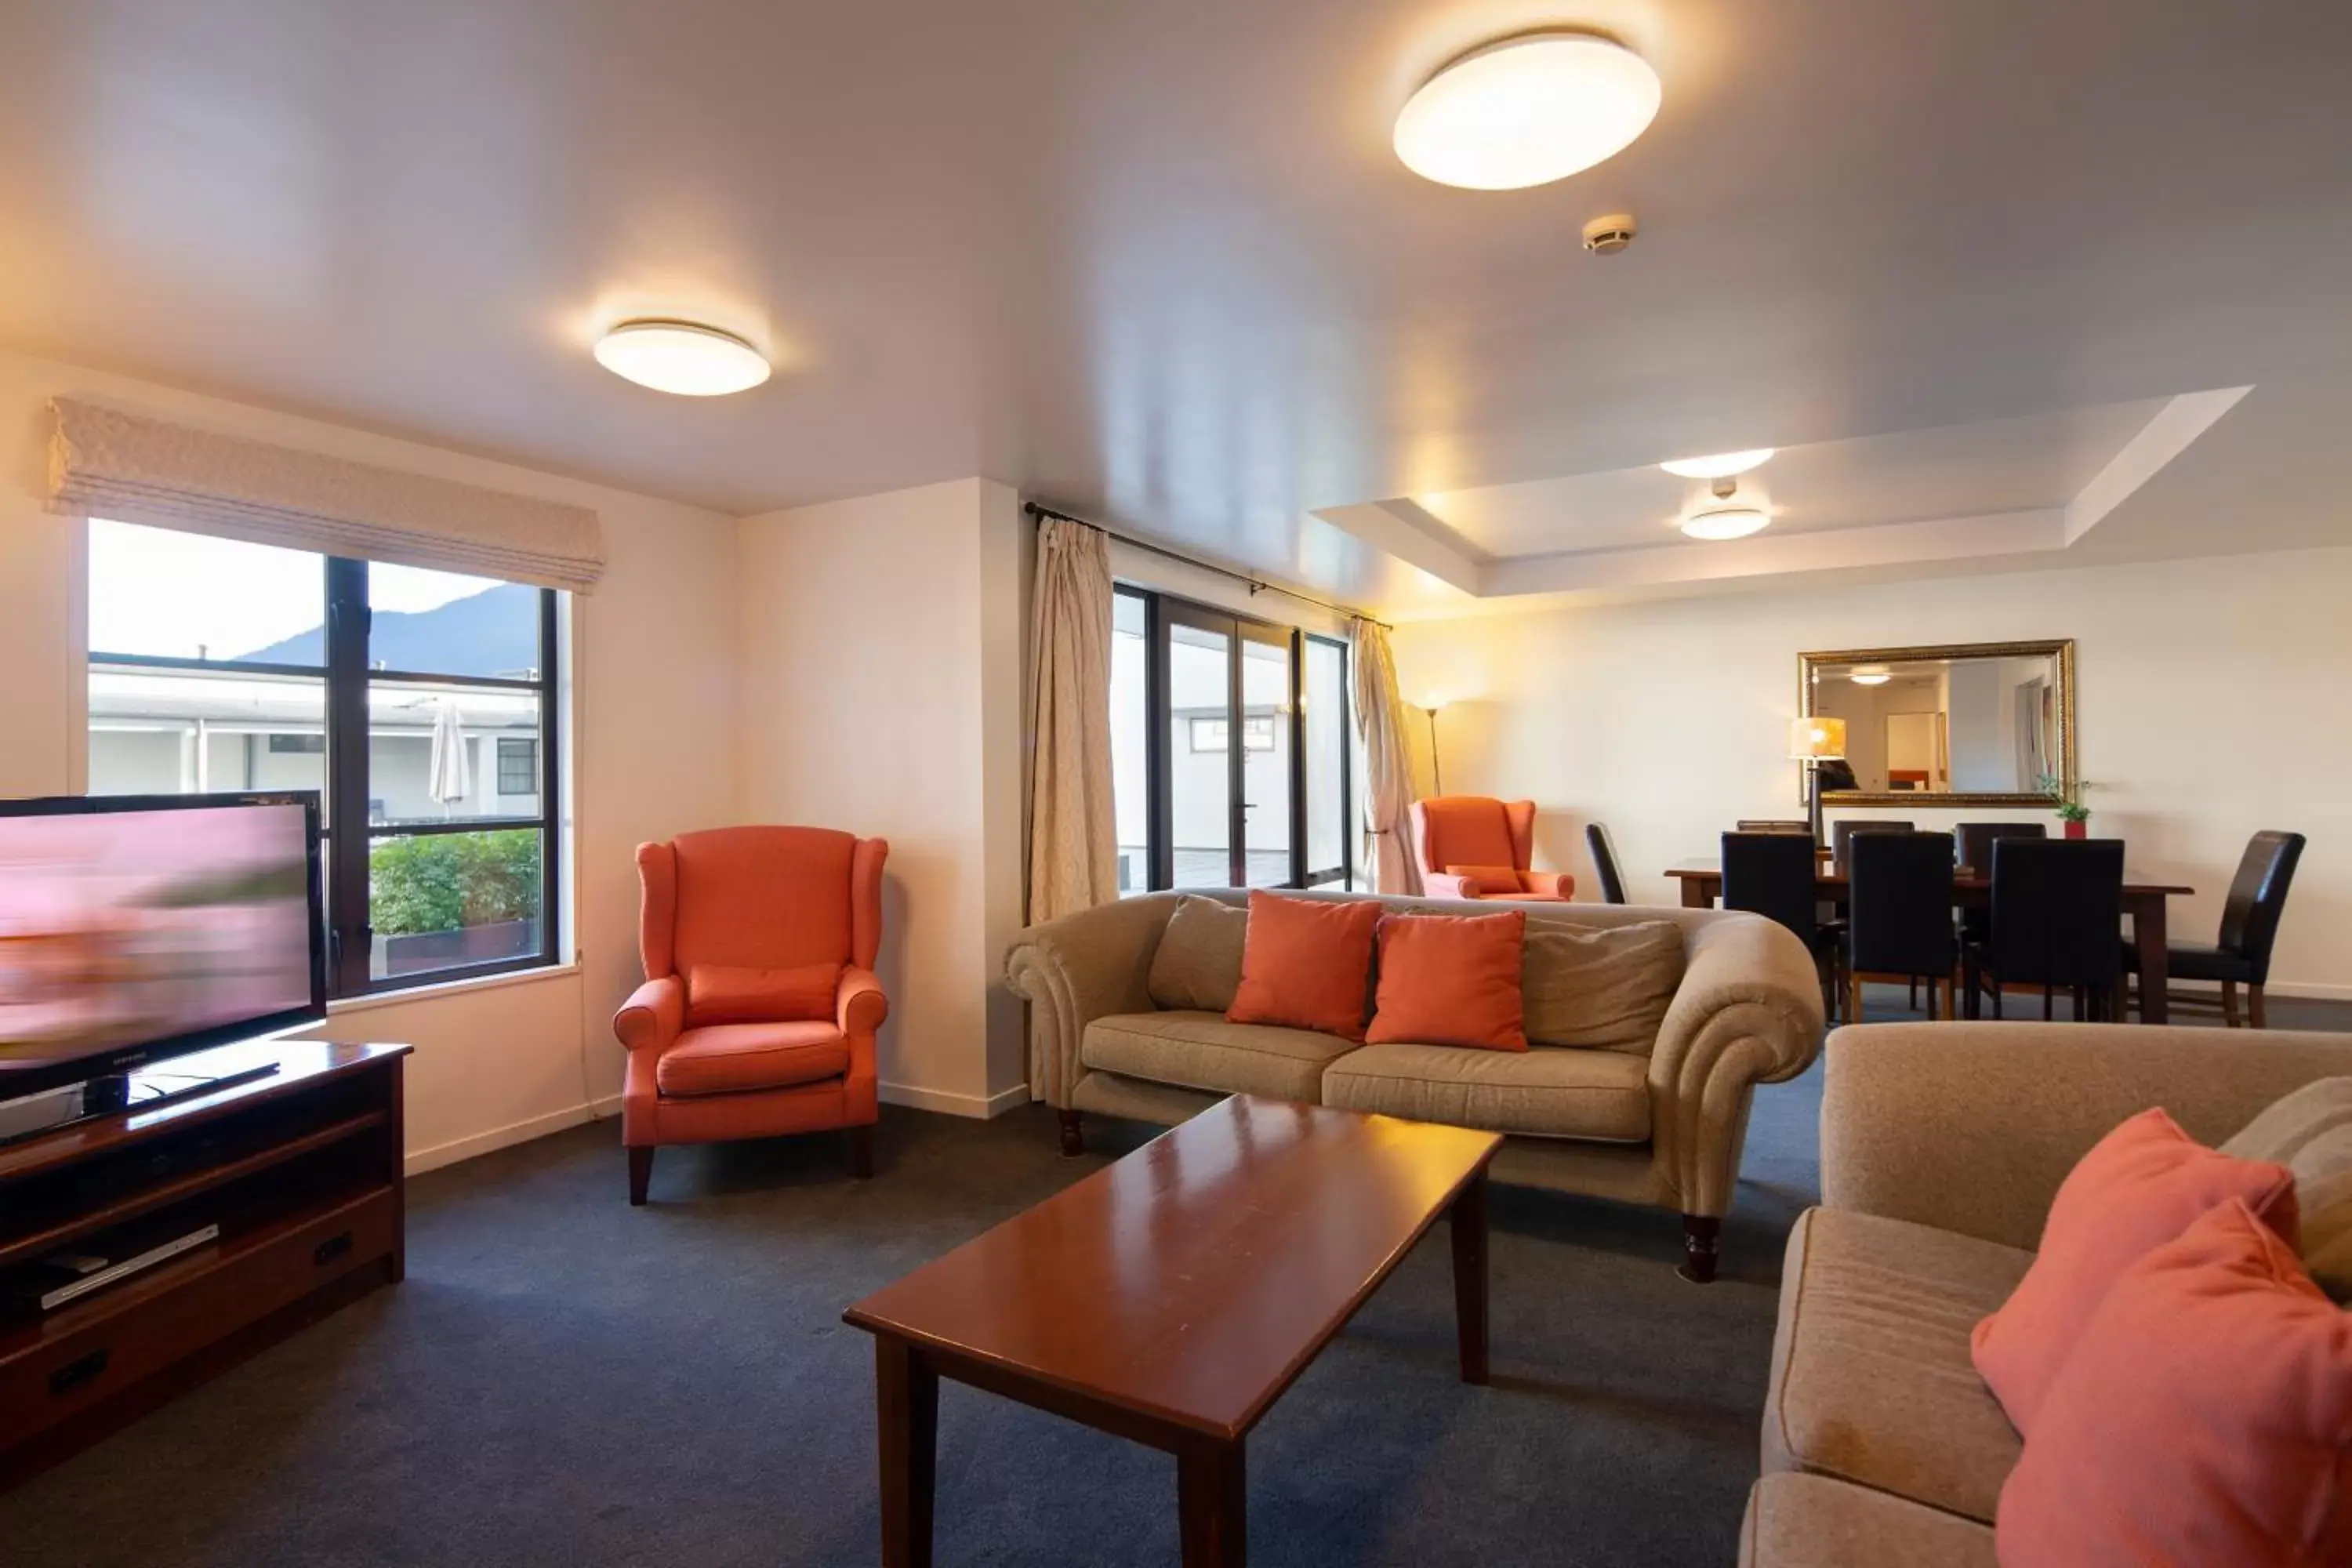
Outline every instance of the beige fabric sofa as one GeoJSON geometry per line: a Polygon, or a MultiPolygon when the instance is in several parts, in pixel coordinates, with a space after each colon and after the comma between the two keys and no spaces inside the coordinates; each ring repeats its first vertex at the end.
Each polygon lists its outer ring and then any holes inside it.
{"type": "MultiPolygon", "coordinates": [[[[1031,1002],[1031,1087],[1063,1114],[1065,1151],[1076,1152],[1083,1111],[1172,1124],[1237,1091],[1482,1127],[1510,1135],[1492,1171],[1496,1179],[1663,1207],[1684,1215],[1687,1274],[1713,1278],[1722,1217],[1729,1209],[1754,1087],[1800,1074],[1817,1056],[1824,1016],[1815,968],[1801,942],[1773,921],[1738,912],[1597,905],[1526,906],[1530,931],[1669,921],[1684,932],[1684,976],[1647,1050],[1535,1048],[1524,1054],[1404,1044],[1360,1047],[1331,1035],[1227,1023],[1218,1013],[1157,1008],[1147,985],[1155,952],[1180,897],[1167,892],[1123,900],[1024,931],[1007,953],[1008,982],[1031,1002]]],[[[1381,899],[1398,910],[1492,914],[1493,903],[1381,899]]],[[[1241,891],[1195,895],[1245,904],[1241,891]]],[[[1367,895],[1308,893],[1300,897],[1351,899],[1367,895]]]]}
{"type": "Polygon", "coordinates": [[[2210,1144],[2227,1140],[2274,1100],[2315,1079],[2352,1074],[2352,1035],[2133,1026],[1972,1023],[1866,1026],[1838,1030],[1828,1040],[1822,1128],[1823,1205],[1801,1217],[1789,1243],[1762,1437],[1763,1476],[1750,1495],[1740,1562],[1747,1568],[1996,1568],[1990,1521],[2021,1442],[1969,1363],[1969,1331],[2006,1299],[2030,1264],[2051,1199],[2074,1163],[2121,1120],[2162,1105],[2192,1135],[2210,1144]]]}

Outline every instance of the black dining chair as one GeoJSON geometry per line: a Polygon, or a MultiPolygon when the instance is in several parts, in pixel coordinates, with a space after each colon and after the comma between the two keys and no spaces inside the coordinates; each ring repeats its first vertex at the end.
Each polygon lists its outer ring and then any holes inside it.
{"type": "Polygon", "coordinates": [[[2074,992],[2075,1018],[2115,1013],[2122,968],[2121,921],[2125,845],[2121,839],[2036,839],[2002,837],[1993,842],[1989,935],[1964,950],[1968,1016],[1978,1017],[1980,985],[1993,995],[1995,1017],[2002,1016],[2002,993],[2012,986],[2040,986],[2045,1020],[2053,1016],[2053,997],[2059,987],[2074,992]]]}
{"type": "Polygon", "coordinates": [[[1998,838],[2010,837],[2040,839],[2047,837],[2046,825],[2037,822],[1963,822],[1954,828],[1958,864],[1969,868],[1979,876],[1990,876],[1993,842],[1998,838]]]}
{"type": "MultiPolygon", "coordinates": [[[[1958,824],[1955,830],[1958,863],[1979,877],[1990,877],[1994,841],[2006,837],[2046,839],[2046,825],[2036,822],[1973,822],[1958,824]]],[[[1960,915],[1960,934],[1963,944],[1982,944],[1989,935],[1989,908],[1979,906],[1962,909],[1960,915]]]]}
{"type": "MultiPolygon", "coordinates": [[[[2219,993],[2168,991],[2170,1006],[2219,1011],[2228,1027],[2240,1027],[2237,987],[2245,985],[2248,1016],[2253,1028],[2267,1028],[2265,986],[2276,932],[2292,879],[2306,840],[2302,834],[2266,829],[2252,836],[2231,884],[2215,943],[2168,942],[2168,968],[2171,978],[2219,983],[2219,993]]],[[[2137,971],[2137,951],[2126,951],[2121,959],[2127,970],[2137,971]]]]}
{"type": "Polygon", "coordinates": [[[1723,908],[1758,913],[1778,921],[1799,936],[1812,953],[1822,976],[1825,1006],[1834,1013],[1839,991],[1837,927],[1822,923],[1817,912],[1817,868],[1811,835],[1735,831],[1721,835],[1723,908]]]}
{"type": "Polygon", "coordinates": [[[1845,965],[1848,1024],[1863,1022],[1864,978],[1927,982],[1931,1017],[1939,983],[1944,994],[1943,1017],[1951,1018],[1957,1011],[1953,978],[1959,952],[1951,915],[1955,866],[1951,834],[1875,831],[1855,835],[1851,845],[1845,965]]]}
{"type": "Polygon", "coordinates": [[[1620,906],[1628,902],[1619,862],[1614,851],[1613,841],[1605,825],[1599,822],[1588,823],[1585,832],[1588,847],[1596,868],[1603,900],[1607,903],[1620,906]]]}
{"type": "Polygon", "coordinates": [[[1832,862],[1838,875],[1851,875],[1850,847],[1857,835],[1884,832],[1909,833],[1916,830],[1916,824],[1910,821],[1870,819],[1838,820],[1832,826],[1832,862]]]}

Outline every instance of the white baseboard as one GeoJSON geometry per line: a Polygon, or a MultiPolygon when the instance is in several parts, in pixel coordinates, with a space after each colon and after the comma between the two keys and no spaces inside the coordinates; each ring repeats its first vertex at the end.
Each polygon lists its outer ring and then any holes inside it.
{"type": "Polygon", "coordinates": [[[878,1099],[886,1103],[975,1119],[992,1119],[1028,1102],[1030,1097],[1026,1085],[1019,1085],[987,1097],[927,1089],[918,1086],[883,1082],[877,1085],[878,1099]]]}
{"type": "Polygon", "coordinates": [[[618,1096],[589,1104],[572,1107],[455,1141],[408,1152],[404,1161],[404,1172],[411,1176],[498,1150],[540,1138],[610,1114],[620,1103],[618,1096]]]}

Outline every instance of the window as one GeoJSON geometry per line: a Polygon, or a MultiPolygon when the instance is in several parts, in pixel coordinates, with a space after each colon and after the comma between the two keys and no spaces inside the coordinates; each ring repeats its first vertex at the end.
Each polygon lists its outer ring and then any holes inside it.
{"type": "Polygon", "coordinates": [[[556,699],[557,595],[548,589],[93,520],[89,525],[89,787],[93,795],[304,789],[319,792],[325,827],[331,994],[347,995],[553,963],[557,955],[556,699]]]}
{"type": "Polygon", "coordinates": [[[537,742],[532,738],[501,736],[497,739],[498,792],[502,796],[536,795],[540,788],[537,742]]]}
{"type": "Polygon", "coordinates": [[[1122,895],[1166,888],[1350,885],[1359,855],[1351,823],[1351,735],[1345,643],[1121,584],[1115,595],[1112,653],[1113,777],[1122,895]]]}

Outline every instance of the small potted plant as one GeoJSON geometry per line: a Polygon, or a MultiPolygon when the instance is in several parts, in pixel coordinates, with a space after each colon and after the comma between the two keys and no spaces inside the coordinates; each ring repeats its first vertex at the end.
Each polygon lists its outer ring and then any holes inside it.
{"type": "Polygon", "coordinates": [[[2063,837],[2069,839],[2082,839],[2087,836],[2087,824],[2091,815],[2090,808],[2081,801],[2082,794],[2095,786],[2088,780],[2078,781],[2071,794],[2064,787],[2063,781],[2055,775],[2042,774],[2039,781],[2042,790],[2055,798],[2055,812],[2063,824],[2063,837]]]}

